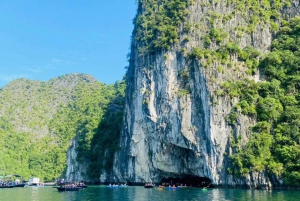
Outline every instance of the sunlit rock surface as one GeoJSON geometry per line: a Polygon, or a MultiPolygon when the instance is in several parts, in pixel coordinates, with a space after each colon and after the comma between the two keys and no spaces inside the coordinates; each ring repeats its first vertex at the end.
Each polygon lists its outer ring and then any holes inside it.
{"type": "MultiPolygon", "coordinates": [[[[220,84],[225,81],[245,78],[252,79],[258,82],[262,79],[258,71],[253,77],[247,74],[243,63],[232,55],[229,60],[235,63],[236,68],[228,68],[217,60],[206,69],[201,62],[189,59],[180,52],[180,48],[184,47],[188,53],[195,47],[204,48],[203,37],[209,28],[206,18],[209,12],[228,14],[233,11],[235,5],[227,6],[226,2],[222,0],[212,6],[203,6],[205,1],[199,1],[190,7],[189,23],[199,23],[201,27],[200,31],[192,31],[187,34],[182,31],[180,38],[181,43],[188,34],[190,41],[182,46],[176,45],[169,51],[157,53],[150,60],[150,56],[139,57],[138,41],[133,40],[132,45],[130,63],[127,76],[128,83],[123,130],[121,134],[120,143],[121,150],[115,155],[114,170],[115,181],[146,182],[152,181],[159,182],[163,178],[171,177],[175,178],[190,175],[209,178],[214,185],[235,187],[270,188],[279,182],[275,178],[271,180],[263,173],[253,173],[243,178],[236,178],[228,173],[229,157],[232,152],[230,145],[230,139],[232,135],[241,136],[243,143],[247,142],[249,135],[249,126],[254,124],[255,120],[243,115],[239,114],[237,125],[233,130],[226,122],[225,118],[230,112],[231,108],[239,100],[231,100],[226,96],[217,96],[216,91],[220,89],[220,84]],[[181,94],[182,85],[189,85],[190,93],[181,94]],[[184,80],[181,73],[188,70],[188,79],[184,80]],[[220,66],[225,70],[221,73],[216,69],[220,66]]],[[[259,24],[252,33],[245,33],[237,39],[235,28],[238,26],[247,25],[246,21],[240,14],[236,14],[229,20],[225,22],[219,21],[215,22],[215,26],[219,29],[224,29],[229,35],[225,42],[232,40],[242,48],[252,46],[263,54],[268,52],[273,37],[268,24],[259,24]]],[[[299,1],[293,1],[292,7],[280,11],[286,13],[292,17],[299,14],[299,1]]],[[[209,48],[213,50],[217,48],[213,43],[209,48]]]]}

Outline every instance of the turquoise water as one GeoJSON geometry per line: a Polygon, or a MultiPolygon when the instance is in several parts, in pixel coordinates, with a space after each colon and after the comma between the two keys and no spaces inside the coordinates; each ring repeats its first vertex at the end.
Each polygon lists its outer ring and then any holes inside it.
{"type": "Polygon", "coordinates": [[[110,201],[114,200],[127,201],[163,201],[167,200],[174,201],[186,201],[215,200],[219,201],[232,200],[246,201],[250,200],[265,201],[293,201],[300,200],[300,191],[294,190],[287,190],[283,191],[275,190],[271,191],[261,190],[226,189],[215,189],[203,191],[203,190],[196,188],[188,188],[177,190],[168,190],[146,189],[143,187],[128,187],[110,188],[103,186],[89,186],[88,188],[79,190],[78,192],[58,192],[55,188],[49,187],[42,187],[38,188],[34,187],[30,187],[6,189],[0,189],[0,200],[3,201],[74,201],[110,201]]]}

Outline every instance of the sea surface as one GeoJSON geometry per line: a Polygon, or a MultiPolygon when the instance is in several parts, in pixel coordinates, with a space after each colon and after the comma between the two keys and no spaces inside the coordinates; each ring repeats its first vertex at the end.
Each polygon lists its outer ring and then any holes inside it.
{"type": "Polygon", "coordinates": [[[204,190],[197,188],[184,188],[177,190],[167,190],[169,189],[159,190],[156,188],[150,189],[146,189],[143,187],[127,187],[111,188],[104,186],[89,186],[88,188],[79,190],[78,192],[58,192],[54,187],[30,187],[6,189],[0,189],[0,201],[114,201],[112,200],[121,201],[195,201],[206,201],[210,200],[223,201],[239,200],[244,201],[254,200],[261,201],[300,201],[300,190],[256,190],[234,189],[214,189],[204,190]]]}

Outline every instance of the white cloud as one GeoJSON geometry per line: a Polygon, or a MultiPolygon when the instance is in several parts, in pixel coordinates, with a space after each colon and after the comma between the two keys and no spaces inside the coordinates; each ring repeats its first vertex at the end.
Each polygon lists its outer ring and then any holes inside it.
{"type": "Polygon", "coordinates": [[[39,73],[43,72],[42,68],[38,67],[33,67],[35,68],[25,68],[25,70],[33,73],[39,73]]]}
{"type": "Polygon", "coordinates": [[[52,58],[52,62],[57,63],[61,63],[63,61],[59,59],[52,58]]]}

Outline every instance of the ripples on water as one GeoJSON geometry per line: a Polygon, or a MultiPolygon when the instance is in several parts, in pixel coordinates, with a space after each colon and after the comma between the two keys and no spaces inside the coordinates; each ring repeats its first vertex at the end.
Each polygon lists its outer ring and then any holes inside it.
{"type": "Polygon", "coordinates": [[[49,187],[30,187],[6,189],[0,189],[0,201],[75,201],[110,201],[114,200],[119,201],[170,201],[198,201],[202,200],[231,201],[246,201],[250,200],[263,201],[291,201],[300,200],[300,191],[292,190],[281,191],[277,190],[270,191],[264,190],[253,190],[231,189],[213,189],[204,191],[204,190],[197,188],[188,188],[176,190],[158,190],[154,188],[152,189],[146,189],[142,187],[128,187],[110,188],[103,186],[90,186],[86,189],[82,189],[77,192],[58,192],[55,188],[49,187]]]}

